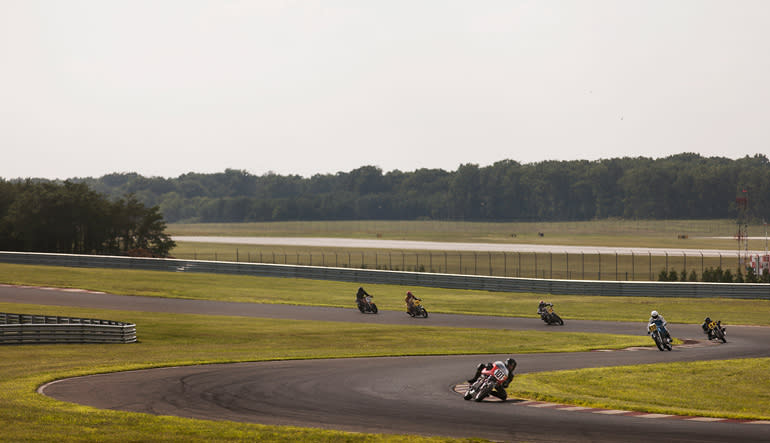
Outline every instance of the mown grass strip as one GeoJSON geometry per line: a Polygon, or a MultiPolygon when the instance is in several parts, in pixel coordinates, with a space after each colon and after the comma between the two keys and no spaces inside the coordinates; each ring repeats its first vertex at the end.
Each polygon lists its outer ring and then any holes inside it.
{"type": "MultiPolygon", "coordinates": [[[[403,310],[405,291],[410,290],[423,299],[429,312],[527,317],[537,317],[536,310],[539,299],[546,299],[554,303],[556,311],[565,319],[624,321],[638,321],[642,330],[651,310],[659,310],[670,323],[700,323],[707,316],[722,320],[723,324],[770,325],[770,300],[696,299],[687,298],[615,297],[553,295],[407,287],[395,285],[371,285],[361,282],[367,291],[374,295],[379,309],[403,310]]],[[[240,302],[273,303],[354,308],[354,294],[360,284],[317,280],[188,273],[0,264],[0,283],[80,288],[119,294],[240,302]]]]}
{"type": "Polygon", "coordinates": [[[546,332],[464,329],[262,319],[99,310],[62,307],[0,303],[0,311],[24,312],[127,320],[137,324],[139,343],[123,345],[39,345],[3,346],[0,362],[0,424],[6,441],[196,441],[388,441],[455,441],[451,439],[361,434],[310,429],[208,421],[101,410],[57,401],[34,393],[38,386],[55,379],[87,374],[152,367],[193,364],[304,358],[323,358],[482,353],[519,353],[614,348],[647,344],[647,337],[546,332]]]}
{"type": "Polygon", "coordinates": [[[770,419],[770,380],[767,376],[770,371],[770,358],[710,361],[684,362],[561,371],[526,374],[519,376],[509,389],[511,395],[517,397],[589,407],[640,411],[665,414],[764,420],[770,419]]]}

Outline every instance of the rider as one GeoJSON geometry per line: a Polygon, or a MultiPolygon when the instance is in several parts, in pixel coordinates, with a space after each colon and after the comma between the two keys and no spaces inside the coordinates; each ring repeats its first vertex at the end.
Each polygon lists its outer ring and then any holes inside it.
{"type": "Polygon", "coordinates": [[[477,366],[476,374],[472,378],[468,380],[468,383],[473,384],[479,377],[483,369],[490,369],[494,366],[504,366],[507,370],[508,374],[505,380],[502,384],[495,387],[491,394],[504,401],[507,399],[507,393],[505,390],[514,378],[514,370],[518,363],[512,358],[507,358],[504,363],[500,361],[481,363],[477,366]]]}
{"type": "Polygon", "coordinates": [[[363,304],[363,298],[366,296],[371,296],[364,289],[363,287],[359,287],[356,296],[356,300],[359,307],[363,304]]]}
{"type": "MultiPolygon", "coordinates": [[[[709,318],[711,317],[706,317],[702,326],[703,331],[707,334],[709,340],[713,339],[714,337],[713,331],[709,326],[709,324],[713,321],[709,318]]],[[[716,326],[724,331],[725,328],[721,328],[721,321],[717,321],[717,322],[716,326]]]]}
{"type": "Polygon", "coordinates": [[[543,318],[546,313],[546,307],[551,306],[549,307],[553,307],[553,304],[549,302],[550,303],[545,302],[542,300],[540,300],[537,313],[543,318]]]}
{"type": "Polygon", "coordinates": [[[710,322],[711,324],[711,320],[708,316],[704,319],[704,323],[702,325],[703,332],[707,334],[709,341],[713,338],[711,329],[709,327],[710,322]]]}
{"type": "Polygon", "coordinates": [[[413,295],[412,291],[407,291],[406,295],[405,300],[407,307],[407,313],[411,313],[413,311],[414,307],[414,301],[419,299],[413,295]]]}
{"type": "Polygon", "coordinates": [[[659,314],[656,310],[652,310],[650,316],[651,314],[650,320],[649,318],[648,324],[655,323],[660,330],[664,338],[670,343],[672,342],[671,337],[666,327],[667,323],[663,316],[659,314]]]}

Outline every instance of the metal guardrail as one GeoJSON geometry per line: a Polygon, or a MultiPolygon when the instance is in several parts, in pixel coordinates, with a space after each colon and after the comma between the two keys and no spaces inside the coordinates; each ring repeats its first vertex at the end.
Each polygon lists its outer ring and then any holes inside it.
{"type": "Polygon", "coordinates": [[[0,344],[67,343],[132,343],[137,341],[136,330],[136,325],[123,322],[96,319],[26,314],[0,313],[0,344]]]}
{"type": "Polygon", "coordinates": [[[152,258],[36,253],[0,252],[0,262],[8,263],[76,267],[111,268],[261,276],[287,278],[300,278],[374,284],[393,284],[397,285],[510,292],[529,292],[551,294],[615,296],[717,298],[770,299],[770,284],[754,283],[658,282],[539,279],[413,272],[291,265],[187,260],[152,258]]]}

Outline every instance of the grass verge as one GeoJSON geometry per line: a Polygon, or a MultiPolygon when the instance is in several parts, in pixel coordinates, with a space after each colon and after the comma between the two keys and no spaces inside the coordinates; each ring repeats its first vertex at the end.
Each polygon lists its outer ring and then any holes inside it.
{"type": "Polygon", "coordinates": [[[632,346],[649,343],[647,337],[545,332],[490,330],[447,328],[356,324],[132,312],[0,303],[0,311],[65,315],[122,320],[136,323],[140,342],[127,345],[37,345],[3,346],[0,368],[0,423],[5,441],[256,441],[384,441],[391,442],[456,441],[451,439],[350,433],[315,429],[210,421],[103,410],[58,401],[34,393],[39,385],[59,378],[96,373],[152,367],[192,364],[303,358],[368,357],[374,356],[569,351],[632,346]],[[407,333],[411,340],[402,340],[407,333]]]}
{"type": "Polygon", "coordinates": [[[770,379],[766,376],[770,370],[770,358],[671,363],[561,371],[526,374],[519,376],[509,390],[512,396],[583,406],[666,414],[765,420],[770,419],[770,379]]]}
{"type": "MultiPolygon", "coordinates": [[[[410,290],[423,299],[428,312],[464,314],[497,315],[536,318],[537,301],[544,298],[554,303],[556,311],[565,319],[625,321],[646,322],[652,309],[660,311],[670,323],[700,323],[707,316],[722,320],[723,324],[770,325],[770,300],[714,299],[548,295],[529,293],[512,293],[364,284],[366,290],[375,296],[375,301],[380,309],[403,310],[405,291],[410,290]]],[[[188,273],[0,264],[0,283],[79,288],[102,291],[115,294],[260,303],[283,303],[354,308],[354,294],[360,284],[317,280],[188,273]]]]}

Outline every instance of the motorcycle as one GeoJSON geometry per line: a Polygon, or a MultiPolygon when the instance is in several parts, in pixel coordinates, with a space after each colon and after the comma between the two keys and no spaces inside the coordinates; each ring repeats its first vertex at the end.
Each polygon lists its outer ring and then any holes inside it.
{"type": "Polygon", "coordinates": [[[372,302],[372,295],[367,295],[358,301],[358,308],[361,313],[370,313],[377,314],[378,310],[376,304],[372,302]]]}
{"type": "Polygon", "coordinates": [[[662,334],[656,323],[650,323],[648,326],[648,332],[651,336],[655,343],[657,347],[661,352],[667,350],[671,352],[672,348],[668,341],[662,335],[662,334]]]}
{"type": "Polygon", "coordinates": [[[721,325],[721,321],[711,321],[708,325],[708,327],[710,334],[709,334],[712,339],[718,339],[725,343],[726,343],[726,330],[721,325]]]}
{"type": "Polygon", "coordinates": [[[407,310],[408,315],[412,317],[420,317],[427,318],[429,314],[422,304],[420,298],[415,298],[412,305],[412,308],[407,310]]]}
{"type": "Polygon", "coordinates": [[[541,319],[549,325],[557,324],[560,325],[564,325],[564,321],[554,311],[552,306],[545,306],[545,312],[541,314],[541,319]]]}
{"type": "Polygon", "coordinates": [[[479,402],[488,396],[495,388],[503,383],[508,376],[508,370],[502,363],[498,362],[489,369],[484,368],[479,377],[474,383],[470,385],[468,390],[463,398],[466,400],[472,400],[479,402]]]}

